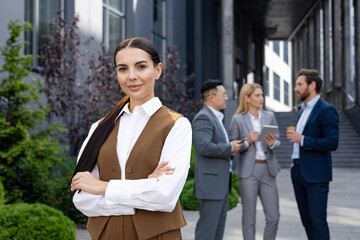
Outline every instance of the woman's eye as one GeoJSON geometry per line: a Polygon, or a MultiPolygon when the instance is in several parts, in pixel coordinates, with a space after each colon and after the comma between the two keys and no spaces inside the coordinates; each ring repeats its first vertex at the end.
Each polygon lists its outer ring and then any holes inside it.
{"type": "Polygon", "coordinates": [[[140,70],[145,68],[147,66],[143,65],[138,65],[138,67],[136,68],[140,69],[140,70]]]}
{"type": "Polygon", "coordinates": [[[122,72],[126,70],[127,69],[123,67],[119,67],[118,69],[117,67],[117,71],[122,72]]]}

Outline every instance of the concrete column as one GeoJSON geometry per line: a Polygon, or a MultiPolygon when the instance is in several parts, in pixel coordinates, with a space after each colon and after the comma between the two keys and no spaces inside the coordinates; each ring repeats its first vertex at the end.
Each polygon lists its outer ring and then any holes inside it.
{"type": "Polygon", "coordinates": [[[308,61],[307,68],[309,68],[314,69],[315,67],[315,27],[315,23],[314,14],[311,14],[313,15],[309,18],[307,36],[308,46],[307,57],[308,61]]]}
{"type": "Polygon", "coordinates": [[[203,47],[202,36],[203,36],[202,29],[202,22],[203,24],[202,17],[202,0],[198,0],[200,1],[195,1],[194,6],[194,20],[195,24],[194,29],[194,47],[195,51],[194,55],[195,57],[194,61],[195,73],[195,80],[194,82],[195,86],[194,93],[196,98],[197,98],[201,95],[200,91],[202,84],[204,81],[203,76],[202,55],[203,55],[202,51],[203,47]]]}
{"type": "Polygon", "coordinates": [[[303,54],[302,41],[303,41],[302,36],[302,31],[298,33],[296,39],[296,43],[297,59],[296,69],[295,76],[299,70],[303,67],[302,62],[303,62],[302,58],[303,54]]]}
{"type": "MultiPolygon", "coordinates": [[[[348,0],[342,0],[342,73],[341,84],[342,86],[348,94],[352,94],[351,71],[351,52],[350,43],[351,45],[350,36],[350,1],[348,0]]],[[[342,108],[346,108],[351,105],[351,103],[347,98],[345,94],[341,93],[342,97],[342,108]]]]}
{"type": "Polygon", "coordinates": [[[255,71],[256,74],[255,79],[256,77],[255,82],[259,83],[262,86],[264,86],[264,73],[265,53],[264,47],[265,43],[265,39],[264,34],[262,31],[256,31],[255,48],[256,54],[255,58],[256,62],[255,71]]]}
{"type": "Polygon", "coordinates": [[[320,15],[320,8],[317,8],[315,12],[314,21],[315,19],[315,67],[319,72],[321,69],[321,39],[320,20],[321,22],[320,15]]]}
{"type": "Polygon", "coordinates": [[[330,32],[329,19],[329,12],[329,0],[323,0],[323,26],[324,40],[323,42],[324,46],[324,50],[323,54],[324,58],[324,77],[323,75],[324,80],[324,84],[323,91],[327,93],[331,92],[330,72],[330,44],[329,46],[330,40],[330,35],[329,30],[330,32]]]}
{"type": "Polygon", "coordinates": [[[298,60],[299,58],[298,63],[298,69],[302,69],[300,68],[304,67],[304,54],[305,56],[304,51],[304,40],[303,35],[304,33],[303,28],[299,30],[298,37],[298,60]]]}
{"type": "Polygon", "coordinates": [[[355,31],[355,80],[354,78],[355,84],[355,100],[359,105],[360,103],[360,0],[353,0],[354,6],[355,26],[354,25],[355,31]]]}
{"type": "Polygon", "coordinates": [[[234,62],[234,27],[233,4],[233,0],[221,0],[222,7],[222,49],[222,79],[223,83],[228,95],[228,99],[233,99],[234,95],[233,86],[233,82],[235,79],[234,69],[235,71],[234,62]]]}
{"type": "Polygon", "coordinates": [[[333,61],[333,83],[332,81],[333,90],[331,96],[331,101],[339,110],[341,106],[341,97],[340,93],[337,88],[341,86],[342,70],[341,71],[342,66],[342,55],[341,26],[341,0],[332,0],[332,33],[333,61]]]}
{"type": "MultiPolygon", "coordinates": [[[[298,35],[297,35],[293,38],[291,46],[292,48],[292,84],[293,88],[295,88],[296,76],[297,73],[299,69],[298,70],[299,56],[299,46],[298,48],[299,42],[298,35]]],[[[293,106],[293,110],[298,110],[294,107],[297,105],[297,98],[296,94],[293,93],[292,96],[293,100],[292,102],[293,106]]],[[[290,90],[293,91],[293,89],[290,90]]]]}
{"type": "Polygon", "coordinates": [[[309,68],[309,51],[308,30],[309,32],[308,24],[304,26],[302,32],[302,49],[303,47],[302,53],[303,57],[302,58],[303,60],[301,68],[309,68]]]}

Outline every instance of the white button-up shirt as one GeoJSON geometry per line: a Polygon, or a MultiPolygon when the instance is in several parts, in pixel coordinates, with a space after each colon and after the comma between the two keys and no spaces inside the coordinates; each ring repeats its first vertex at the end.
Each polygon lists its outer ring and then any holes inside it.
{"type": "MultiPolygon", "coordinates": [[[[248,114],[249,114],[253,129],[255,131],[259,133],[260,133],[262,128],[261,125],[261,119],[262,115],[261,111],[259,111],[258,116],[258,118],[255,118],[249,111],[248,114]]],[[[256,151],[255,159],[258,160],[266,160],[266,157],[264,149],[263,150],[263,145],[261,141],[255,141],[256,151]]]]}
{"type": "MultiPolygon", "coordinates": [[[[119,215],[134,215],[136,208],[154,211],[160,211],[171,212],[174,208],[185,183],[190,165],[190,159],[192,139],[192,132],[190,122],[184,117],[180,117],[176,122],[166,138],[161,154],[159,163],[169,161],[168,165],[175,168],[173,175],[164,175],[157,178],[133,180],[127,180],[125,177],[125,165],[131,151],[135,143],[151,116],[162,106],[161,101],[157,98],[153,98],[144,104],[135,108],[132,114],[129,110],[127,103],[120,114],[121,118],[118,131],[116,148],[121,170],[121,180],[110,180],[106,190],[105,196],[91,194],[84,191],[77,191],[74,196],[73,201],[76,207],[85,215],[89,217],[119,215]]],[[[79,159],[89,139],[98,125],[99,121],[92,125],[88,136],[81,147],[78,158],[79,159]]],[[[99,172],[96,165],[91,173],[99,179],[99,172]]]]}
{"type": "MultiPolygon", "coordinates": [[[[209,109],[213,112],[222,128],[223,131],[226,139],[226,142],[229,143],[228,133],[227,132],[225,128],[223,123],[224,115],[223,113],[209,106],[206,106],[210,108],[209,109]]],[[[230,167],[229,171],[232,172],[232,161],[230,158],[230,167]]],[[[233,150],[231,145],[231,151],[233,150]]]]}
{"type": "MultiPolygon", "coordinates": [[[[297,123],[296,128],[296,132],[302,134],[307,121],[314,107],[320,98],[320,96],[318,95],[307,103],[308,104],[302,103],[302,105],[301,106],[303,111],[297,123]]],[[[294,143],[293,146],[293,153],[291,158],[294,159],[299,159],[300,157],[300,146],[303,146],[304,136],[303,136],[300,145],[298,144],[300,143],[294,143]]]]}

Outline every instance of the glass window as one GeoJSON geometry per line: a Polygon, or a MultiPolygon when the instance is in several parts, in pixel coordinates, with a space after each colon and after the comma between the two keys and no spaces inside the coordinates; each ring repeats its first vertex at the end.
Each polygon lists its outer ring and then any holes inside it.
{"type": "Polygon", "coordinates": [[[284,49],[284,62],[288,64],[288,42],[284,41],[283,47],[284,49]]]}
{"type": "Polygon", "coordinates": [[[166,4],[165,0],[154,0],[153,9],[153,40],[155,47],[159,53],[162,59],[162,62],[165,63],[166,45],[166,19],[165,21],[166,15],[166,4]]]}
{"type": "Polygon", "coordinates": [[[280,79],[279,74],[278,76],[275,72],[273,75],[274,79],[274,99],[278,101],[280,101],[280,79]]]}
{"type": "Polygon", "coordinates": [[[273,41],[273,50],[276,54],[280,56],[279,45],[279,41],[273,41]]]}
{"type": "Polygon", "coordinates": [[[265,82],[265,96],[269,96],[269,71],[268,67],[264,67],[266,68],[265,71],[265,78],[264,76],[265,82]]]}
{"type": "Polygon", "coordinates": [[[103,0],[103,42],[106,48],[111,53],[116,47],[124,38],[125,14],[124,12],[125,6],[124,7],[125,1],[123,0],[103,0]]]}
{"type": "Polygon", "coordinates": [[[289,106],[289,86],[288,82],[284,81],[284,104],[288,106],[289,106]]]}
{"type": "MultiPolygon", "coordinates": [[[[62,0],[55,0],[51,1],[45,0],[40,0],[36,1],[32,0],[26,0],[25,3],[25,20],[29,22],[33,25],[33,31],[30,30],[25,33],[25,39],[29,44],[26,45],[25,52],[27,54],[41,55],[41,52],[44,45],[45,41],[43,37],[49,33],[50,28],[50,24],[55,17],[57,16],[57,12],[61,10],[63,2],[62,0]]],[[[35,66],[39,65],[38,60],[35,56],[33,65],[34,64],[35,66]]]]}

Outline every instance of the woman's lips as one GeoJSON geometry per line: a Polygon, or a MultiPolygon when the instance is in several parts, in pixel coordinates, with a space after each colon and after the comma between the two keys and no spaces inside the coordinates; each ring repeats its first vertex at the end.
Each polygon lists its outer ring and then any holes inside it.
{"type": "Polygon", "coordinates": [[[135,91],[141,88],[142,84],[131,84],[133,85],[129,85],[128,88],[133,91],[135,91]]]}

